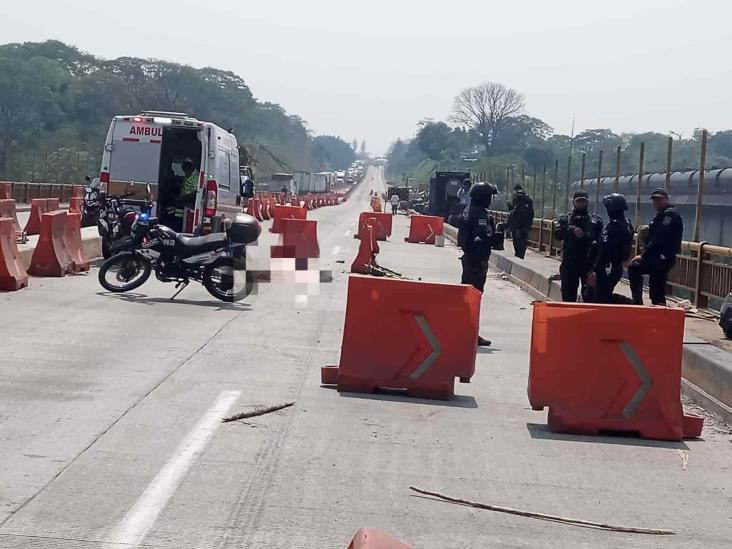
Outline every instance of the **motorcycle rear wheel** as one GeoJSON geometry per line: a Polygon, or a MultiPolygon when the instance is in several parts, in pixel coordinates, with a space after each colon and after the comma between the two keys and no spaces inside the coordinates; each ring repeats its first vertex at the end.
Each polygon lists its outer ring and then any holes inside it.
{"type": "Polygon", "coordinates": [[[113,256],[105,261],[100,268],[98,278],[101,285],[108,291],[118,293],[130,291],[139,287],[146,282],[150,275],[152,270],[152,266],[149,260],[145,257],[137,253],[129,252],[123,252],[113,256]]]}
{"type": "Polygon", "coordinates": [[[204,270],[202,278],[203,284],[206,289],[211,295],[224,302],[236,302],[242,300],[251,293],[254,287],[254,278],[252,273],[237,265],[234,259],[230,257],[222,256],[206,266],[204,270]]]}

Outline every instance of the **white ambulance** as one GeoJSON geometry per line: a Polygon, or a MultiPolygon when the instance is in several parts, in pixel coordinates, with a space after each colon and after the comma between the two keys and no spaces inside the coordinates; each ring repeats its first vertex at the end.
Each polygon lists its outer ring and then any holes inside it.
{"type": "Polygon", "coordinates": [[[132,190],[135,198],[143,198],[149,183],[155,207],[152,214],[159,218],[161,223],[186,233],[203,234],[218,226],[221,216],[217,214],[217,205],[222,202],[231,203],[239,187],[239,160],[237,139],[234,135],[210,122],[200,121],[184,113],[147,111],[137,115],[120,115],[113,118],[105,143],[100,174],[100,186],[109,195],[119,196],[132,190]],[[194,202],[186,204],[182,220],[173,213],[174,205],[179,197],[185,177],[182,167],[188,160],[198,174],[198,189],[194,202]]]}

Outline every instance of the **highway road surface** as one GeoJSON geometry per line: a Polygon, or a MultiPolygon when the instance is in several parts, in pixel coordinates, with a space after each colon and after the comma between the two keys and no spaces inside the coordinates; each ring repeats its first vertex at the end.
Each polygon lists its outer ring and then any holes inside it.
{"type": "MultiPolygon", "coordinates": [[[[320,384],[320,367],[338,363],[345,312],[347,272],[359,242],[353,236],[359,211],[367,209],[369,190],[385,190],[381,169],[372,168],[349,202],[309,213],[319,223],[320,269],[332,269],[333,281],[320,285],[294,280],[259,286],[258,293],[235,305],[216,302],[199,285],[191,285],[172,303],[173,285],[150,281],[132,295],[110,295],[97,284],[96,272],[59,279],[32,279],[30,289],[0,295],[0,547],[5,548],[346,548],[353,533],[361,526],[378,527],[416,548],[715,548],[732,547],[732,448],[730,433],[709,423],[701,440],[667,443],[617,437],[589,437],[552,434],[545,428],[546,412],[531,412],[526,395],[531,298],[495,273],[490,276],[481,308],[482,334],[494,341],[492,348],[479,351],[473,383],[456,385],[457,398],[449,402],[410,399],[395,395],[341,394],[320,384]],[[480,510],[414,496],[409,485],[469,500],[592,521],[678,531],[666,537],[611,532],[480,510]],[[294,407],[245,421],[220,423],[223,416],[293,401],[294,407]]],[[[405,243],[408,219],[399,216],[390,242],[382,243],[379,262],[416,280],[459,282],[458,249],[405,243]]],[[[275,240],[266,230],[253,255],[266,262],[267,246],[275,240]]],[[[374,353],[388,352],[388,342],[374,341],[374,353]]]]}

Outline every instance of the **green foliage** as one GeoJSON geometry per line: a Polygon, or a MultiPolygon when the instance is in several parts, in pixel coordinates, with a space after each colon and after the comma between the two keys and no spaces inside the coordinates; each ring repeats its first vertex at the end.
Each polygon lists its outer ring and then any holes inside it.
{"type": "Polygon", "coordinates": [[[331,169],[332,170],[345,170],[355,159],[355,154],[352,146],[339,137],[325,135],[315,137],[313,140],[311,151],[314,162],[319,170],[331,169]]]}
{"type": "Polygon", "coordinates": [[[242,143],[262,143],[271,148],[299,170],[312,168],[310,150],[312,139],[303,120],[287,113],[280,105],[256,100],[243,79],[234,73],[208,67],[200,69],[163,61],[124,57],[113,60],[99,59],[57,41],[0,45],[0,178],[55,180],[60,171],[72,181],[82,179],[89,167],[60,161],[46,162],[46,157],[63,159],[77,154],[94,159],[91,169],[95,172],[111,117],[120,114],[133,114],[146,110],[180,111],[233,130],[242,143]]]}

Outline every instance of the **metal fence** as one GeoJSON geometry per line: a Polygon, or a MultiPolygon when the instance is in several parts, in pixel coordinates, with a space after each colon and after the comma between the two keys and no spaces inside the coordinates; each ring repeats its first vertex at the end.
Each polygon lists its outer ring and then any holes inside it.
{"type": "MultiPolygon", "coordinates": [[[[716,300],[721,300],[732,292],[732,248],[714,245],[704,242],[695,242],[683,241],[681,247],[681,252],[677,257],[676,262],[669,274],[667,284],[679,290],[680,295],[687,298],[696,306],[701,308],[716,307],[716,300]]],[[[529,237],[529,246],[548,257],[561,259],[562,242],[555,237],[553,219],[534,219],[529,237]]],[[[492,211],[496,222],[507,221],[508,213],[504,211],[492,211]]],[[[637,253],[638,245],[637,239],[634,245],[637,253]]]]}

